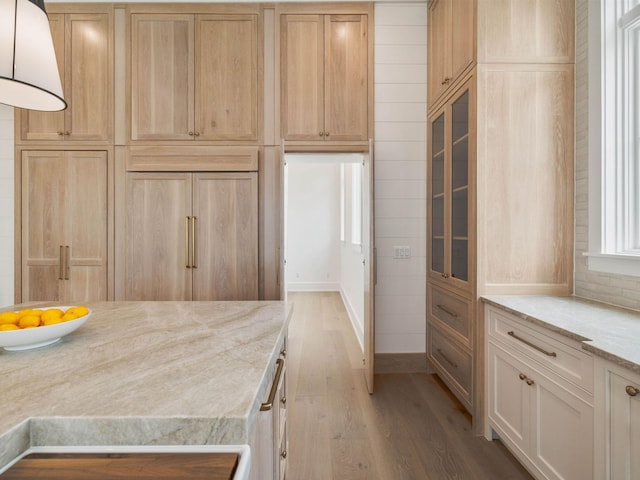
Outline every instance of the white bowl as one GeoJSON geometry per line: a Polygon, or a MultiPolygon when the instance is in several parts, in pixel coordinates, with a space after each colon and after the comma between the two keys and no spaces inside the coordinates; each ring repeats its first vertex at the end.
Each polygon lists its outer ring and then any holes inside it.
{"type": "MultiPolygon", "coordinates": [[[[91,315],[91,309],[89,313],[77,319],[50,325],[18,330],[14,330],[0,331],[0,347],[10,351],[36,348],[52,344],[60,340],[61,338],[74,331],[86,322],[91,315]]],[[[73,306],[54,306],[56,307],[34,308],[32,310],[46,310],[50,308],[58,308],[65,311],[73,306]]]]}

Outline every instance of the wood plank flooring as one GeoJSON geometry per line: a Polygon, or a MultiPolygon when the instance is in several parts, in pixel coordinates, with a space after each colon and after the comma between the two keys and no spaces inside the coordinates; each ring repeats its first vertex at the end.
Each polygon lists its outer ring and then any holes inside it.
{"type": "Polygon", "coordinates": [[[379,374],[375,376],[375,394],[368,395],[364,380],[362,354],[339,293],[305,293],[289,293],[289,301],[295,304],[290,327],[287,362],[289,433],[288,480],[356,480],[360,479],[379,480],[529,480],[533,479],[499,441],[489,442],[472,434],[469,416],[435,376],[421,373],[407,374],[379,374]]]}

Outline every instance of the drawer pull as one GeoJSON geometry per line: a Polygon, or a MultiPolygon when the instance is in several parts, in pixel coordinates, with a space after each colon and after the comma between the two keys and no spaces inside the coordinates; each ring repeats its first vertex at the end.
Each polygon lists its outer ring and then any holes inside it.
{"type": "Polygon", "coordinates": [[[443,305],[439,304],[436,304],[437,308],[443,311],[449,315],[454,318],[458,318],[458,314],[449,309],[443,305]]]}
{"type": "Polygon", "coordinates": [[[266,411],[270,410],[273,406],[279,383],[280,383],[280,379],[284,365],[284,360],[279,358],[276,360],[277,366],[276,373],[272,384],[270,393],[267,402],[261,404],[260,411],[266,411]]]}
{"type": "Polygon", "coordinates": [[[281,403],[284,407],[285,406],[287,401],[286,397],[282,397],[281,399],[281,403]]]}
{"type": "Polygon", "coordinates": [[[522,373],[519,374],[519,375],[520,380],[524,380],[528,377],[522,373]]]}
{"type": "Polygon", "coordinates": [[[535,383],[532,379],[528,378],[526,380],[527,385],[531,386],[532,385],[535,383]]]}
{"type": "Polygon", "coordinates": [[[509,330],[508,335],[512,337],[542,353],[548,356],[553,357],[557,357],[557,354],[554,352],[550,352],[518,336],[513,332],[515,331],[510,331],[509,330]]]}
{"type": "Polygon", "coordinates": [[[454,362],[449,359],[439,347],[437,350],[438,352],[444,360],[448,362],[451,366],[457,369],[458,367],[458,365],[454,362]]]}
{"type": "Polygon", "coordinates": [[[282,452],[281,455],[282,458],[285,459],[287,458],[287,452],[286,450],[282,452]]]}
{"type": "Polygon", "coordinates": [[[626,389],[626,392],[629,396],[634,397],[640,394],[640,389],[630,385],[627,385],[625,391],[626,389]]]}

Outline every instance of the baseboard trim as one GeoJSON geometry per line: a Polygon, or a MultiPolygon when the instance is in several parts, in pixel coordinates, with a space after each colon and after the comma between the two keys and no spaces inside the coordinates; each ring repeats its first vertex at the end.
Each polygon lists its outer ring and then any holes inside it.
{"type": "Polygon", "coordinates": [[[428,373],[427,368],[426,353],[386,353],[384,354],[375,354],[374,366],[376,374],[393,373],[428,373]]]}
{"type": "Polygon", "coordinates": [[[328,282],[323,283],[321,282],[289,282],[287,285],[287,290],[294,292],[340,292],[340,283],[328,282]]]}

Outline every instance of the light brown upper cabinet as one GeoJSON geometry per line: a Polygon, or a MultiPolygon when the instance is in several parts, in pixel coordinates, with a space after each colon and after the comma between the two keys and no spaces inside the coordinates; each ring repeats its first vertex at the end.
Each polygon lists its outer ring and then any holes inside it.
{"type": "Polygon", "coordinates": [[[305,14],[287,14],[281,16],[281,135],[285,140],[318,142],[337,141],[364,141],[368,139],[368,101],[369,97],[368,46],[368,15],[330,14],[321,15],[305,14]]]}
{"type": "Polygon", "coordinates": [[[106,151],[25,151],[21,152],[21,235],[22,267],[21,298],[16,294],[17,299],[23,302],[36,301],[79,302],[107,300],[108,190],[108,155],[106,151]]]}
{"type": "Polygon", "coordinates": [[[125,258],[125,300],[258,300],[258,187],[257,172],[128,172],[127,177],[127,207],[125,258]]]}
{"type": "Polygon", "coordinates": [[[461,75],[473,63],[475,50],[474,45],[475,34],[474,29],[475,22],[474,18],[475,2],[466,0],[434,0],[429,4],[428,17],[428,59],[429,63],[428,78],[428,105],[432,106],[449,88],[454,86],[461,75]]]}
{"type": "Polygon", "coordinates": [[[83,13],[52,13],[63,7],[52,4],[48,5],[50,26],[65,98],[69,108],[59,112],[45,112],[16,109],[16,138],[20,141],[63,142],[108,143],[113,137],[113,36],[112,31],[113,15],[109,6],[93,5],[76,7],[83,13]]]}
{"type": "Polygon", "coordinates": [[[130,94],[131,140],[140,141],[178,140],[199,141],[243,141],[254,142],[258,141],[259,81],[259,61],[258,14],[205,14],[133,13],[131,17],[131,49],[130,56],[131,90],[130,94]]]}

